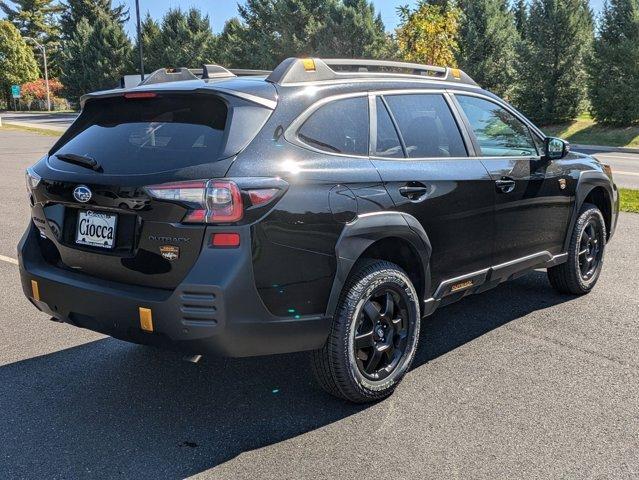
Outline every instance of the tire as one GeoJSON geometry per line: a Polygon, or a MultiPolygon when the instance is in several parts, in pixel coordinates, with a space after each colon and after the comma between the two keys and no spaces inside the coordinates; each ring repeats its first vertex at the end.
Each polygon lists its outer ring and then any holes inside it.
{"type": "Polygon", "coordinates": [[[318,382],[323,389],[333,395],[355,403],[366,403],[381,400],[391,394],[409,369],[415,356],[420,331],[420,303],[413,284],[405,272],[395,264],[379,260],[364,260],[356,266],[345,285],[333,320],[328,338],[323,348],[312,352],[312,366],[318,382]]]}
{"type": "Polygon", "coordinates": [[[577,295],[583,295],[589,293],[597,283],[603,264],[607,236],[605,223],[602,213],[594,204],[584,204],[571,234],[571,239],[568,251],[568,258],[566,262],[557,266],[548,269],[548,277],[552,287],[561,293],[577,295]],[[588,240],[589,236],[587,230],[591,228],[594,232],[594,244],[588,240]],[[586,269],[588,274],[583,274],[586,269]]]}

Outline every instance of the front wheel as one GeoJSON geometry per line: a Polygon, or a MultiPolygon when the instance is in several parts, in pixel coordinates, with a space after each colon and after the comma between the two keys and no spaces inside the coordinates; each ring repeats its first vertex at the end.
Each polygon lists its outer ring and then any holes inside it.
{"type": "Polygon", "coordinates": [[[391,394],[408,370],[414,358],[419,337],[420,321],[419,300],[412,282],[401,268],[389,261],[364,261],[351,276],[344,289],[331,328],[329,336],[323,348],[312,353],[313,367],[319,383],[329,393],[356,403],[363,403],[379,400],[391,394]]]}
{"type": "Polygon", "coordinates": [[[573,228],[568,254],[568,260],[564,263],[548,269],[548,276],[551,284],[558,292],[578,295],[582,295],[590,292],[597,282],[602,269],[606,244],[606,226],[601,211],[594,205],[585,203],[573,228]]]}

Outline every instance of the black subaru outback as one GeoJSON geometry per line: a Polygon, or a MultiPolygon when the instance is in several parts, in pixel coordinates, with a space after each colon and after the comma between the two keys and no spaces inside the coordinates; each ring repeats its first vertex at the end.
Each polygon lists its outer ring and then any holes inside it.
{"type": "Polygon", "coordinates": [[[564,141],[547,137],[526,118],[457,69],[382,61],[287,59],[272,72],[232,71],[210,64],[199,70],[156,71],[137,87],[94,93],[82,98],[82,114],[44,157],[25,174],[33,218],[18,248],[23,290],[32,303],[54,319],[137,343],[159,345],[193,354],[248,356],[310,350],[317,379],[328,392],[355,402],[373,401],[389,395],[409,369],[417,347],[421,320],[440,306],[483,291],[536,268],[547,268],[551,285],[561,292],[580,295],[590,291],[600,276],[606,244],[615,230],[619,196],[609,168],[591,157],[571,152],[564,141]]]}

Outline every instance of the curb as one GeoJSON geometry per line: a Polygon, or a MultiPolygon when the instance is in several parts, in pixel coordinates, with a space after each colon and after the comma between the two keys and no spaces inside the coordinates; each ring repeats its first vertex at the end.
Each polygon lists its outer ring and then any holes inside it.
{"type": "Polygon", "coordinates": [[[571,148],[578,150],[582,150],[602,152],[614,152],[635,154],[639,154],[639,148],[625,147],[615,147],[605,146],[589,145],[571,144],[571,148]]]}

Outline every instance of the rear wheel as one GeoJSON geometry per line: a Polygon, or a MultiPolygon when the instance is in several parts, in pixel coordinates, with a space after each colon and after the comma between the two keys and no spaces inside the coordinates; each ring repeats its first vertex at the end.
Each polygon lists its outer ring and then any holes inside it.
{"type": "Polygon", "coordinates": [[[375,401],[390,395],[408,370],[414,358],[419,334],[419,302],[414,286],[404,271],[395,264],[384,261],[365,261],[350,278],[343,291],[327,342],[322,349],[312,353],[314,371],[321,386],[331,394],[358,403],[375,401]]]}
{"type": "Polygon", "coordinates": [[[548,269],[548,275],[551,285],[557,290],[562,293],[582,295],[590,292],[597,282],[602,269],[606,242],[606,226],[601,211],[595,206],[591,204],[585,204],[582,209],[573,229],[568,254],[568,261],[562,264],[548,269]]]}

